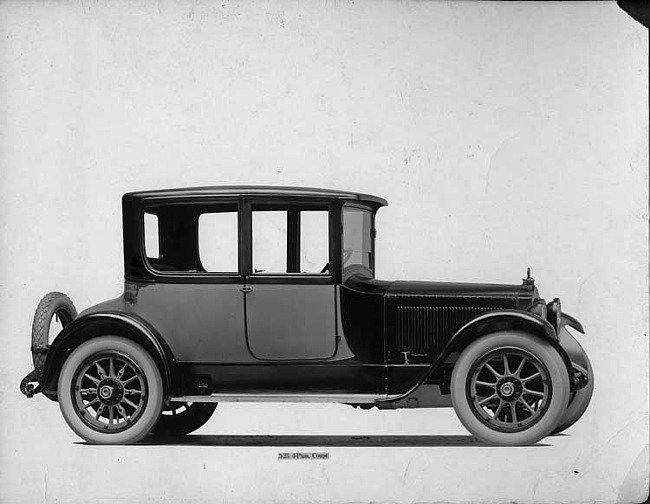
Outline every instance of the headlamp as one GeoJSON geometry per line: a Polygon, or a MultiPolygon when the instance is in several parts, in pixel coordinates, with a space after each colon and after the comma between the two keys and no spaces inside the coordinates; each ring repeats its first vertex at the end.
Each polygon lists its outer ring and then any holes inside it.
{"type": "Polygon", "coordinates": [[[555,298],[552,302],[548,303],[547,308],[547,319],[553,326],[557,332],[559,331],[561,322],[561,304],[559,298],[555,298]]]}

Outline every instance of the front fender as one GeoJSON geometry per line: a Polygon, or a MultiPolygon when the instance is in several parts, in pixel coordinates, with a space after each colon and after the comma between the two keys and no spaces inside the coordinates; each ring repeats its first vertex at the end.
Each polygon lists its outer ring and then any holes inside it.
{"type": "Polygon", "coordinates": [[[471,341],[481,336],[490,332],[513,329],[520,329],[545,338],[552,342],[557,340],[557,335],[555,330],[550,322],[533,313],[520,310],[501,310],[484,313],[473,319],[455,332],[443,351],[450,353],[460,347],[464,348],[471,341]]]}
{"type": "Polygon", "coordinates": [[[448,357],[454,351],[460,352],[474,340],[488,333],[506,330],[521,330],[533,335],[545,339],[558,351],[566,367],[570,378],[573,374],[573,369],[570,357],[564,349],[552,324],[543,318],[531,312],[516,310],[502,310],[486,313],[475,318],[459,329],[450,340],[443,351],[444,358],[448,357]]]}
{"type": "Polygon", "coordinates": [[[397,396],[389,397],[391,401],[407,397],[425,383],[435,370],[439,368],[452,353],[461,352],[472,342],[482,336],[490,333],[507,330],[521,330],[546,340],[557,350],[565,365],[570,378],[573,374],[571,360],[560,343],[556,332],[551,323],[535,314],[520,310],[499,310],[485,313],[473,319],[456,331],[417,383],[406,392],[397,396]]]}
{"type": "Polygon", "coordinates": [[[566,352],[571,362],[578,365],[584,370],[588,370],[590,367],[589,361],[585,351],[580,344],[566,328],[568,326],[573,328],[584,334],[584,330],[581,324],[574,318],[563,313],[561,317],[560,329],[558,333],[559,344],[566,352]]]}
{"type": "Polygon", "coordinates": [[[581,323],[574,317],[563,312],[561,315],[562,322],[560,324],[565,325],[572,327],[581,333],[585,335],[585,330],[581,323]]]}
{"type": "Polygon", "coordinates": [[[121,336],[136,342],[151,354],[159,368],[165,392],[169,390],[172,382],[171,368],[175,360],[171,350],[160,335],[152,326],[136,315],[107,311],[90,313],[86,315],[81,315],[63,329],[53,341],[48,353],[41,383],[34,393],[42,392],[50,399],[57,400],[57,384],[60,371],[64,361],[71,352],[82,343],[92,338],[104,335],[112,335],[121,336]]]}

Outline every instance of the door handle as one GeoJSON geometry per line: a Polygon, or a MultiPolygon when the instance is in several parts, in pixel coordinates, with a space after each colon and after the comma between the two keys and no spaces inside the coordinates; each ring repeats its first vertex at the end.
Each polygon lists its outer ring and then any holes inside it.
{"type": "Polygon", "coordinates": [[[243,287],[239,290],[244,293],[249,293],[253,291],[254,290],[250,287],[243,287]]]}

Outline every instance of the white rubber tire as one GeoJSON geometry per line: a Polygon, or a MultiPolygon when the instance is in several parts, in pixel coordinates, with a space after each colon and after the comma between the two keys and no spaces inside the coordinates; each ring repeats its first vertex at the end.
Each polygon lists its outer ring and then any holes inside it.
{"type": "Polygon", "coordinates": [[[594,387],[594,373],[590,362],[586,355],[585,356],[589,381],[587,385],[571,394],[566,412],[561,420],[554,430],[554,434],[559,433],[567,429],[576,423],[584,414],[592,398],[594,387]]]}
{"type": "Polygon", "coordinates": [[[561,357],[551,344],[538,337],[520,331],[506,331],[486,335],[470,344],[461,354],[452,372],[451,385],[452,403],[460,421],[471,434],[487,444],[507,446],[529,445],[537,442],[552,433],[565,414],[569,398],[569,379],[566,367],[561,357]],[[551,397],[548,406],[542,416],[527,429],[516,432],[506,432],[495,430],[479,419],[470,400],[467,396],[466,387],[472,367],[480,359],[488,353],[503,347],[511,347],[520,349],[533,355],[546,366],[550,376],[551,397]]]}
{"type": "Polygon", "coordinates": [[[58,384],[58,400],[61,411],[66,422],[77,435],[89,443],[94,444],[130,444],[138,442],[148,434],[159,419],[163,403],[163,387],[159,369],[150,354],[139,345],[127,339],[116,336],[104,336],[90,339],[75,349],[65,362],[60,373],[58,384]],[[95,354],[105,352],[120,352],[127,356],[141,368],[147,386],[148,392],[147,401],[144,409],[137,419],[125,430],[118,432],[100,432],[90,427],[81,419],[76,410],[72,393],[72,382],[78,369],[87,359],[95,354]]]}

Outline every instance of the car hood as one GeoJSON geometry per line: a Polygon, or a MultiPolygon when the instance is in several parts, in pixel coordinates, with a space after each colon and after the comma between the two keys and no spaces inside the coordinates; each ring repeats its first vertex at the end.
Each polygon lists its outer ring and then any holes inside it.
{"type": "Polygon", "coordinates": [[[497,284],[471,283],[439,282],[427,281],[395,281],[390,284],[385,293],[392,296],[410,295],[423,296],[433,296],[452,297],[456,296],[471,297],[499,297],[510,298],[531,297],[532,291],[521,285],[497,284]]]}
{"type": "Polygon", "coordinates": [[[532,285],[493,284],[483,283],[466,283],[404,280],[392,281],[385,281],[373,279],[359,275],[354,275],[345,283],[346,287],[362,292],[376,294],[383,294],[389,297],[427,297],[448,298],[461,297],[465,298],[500,299],[514,301],[517,306],[529,305],[533,299],[539,297],[537,289],[532,285]]]}

